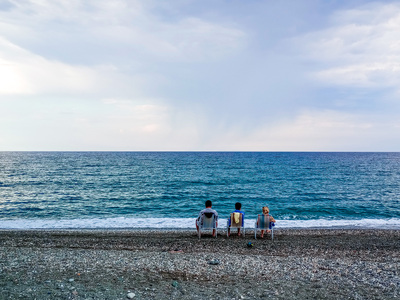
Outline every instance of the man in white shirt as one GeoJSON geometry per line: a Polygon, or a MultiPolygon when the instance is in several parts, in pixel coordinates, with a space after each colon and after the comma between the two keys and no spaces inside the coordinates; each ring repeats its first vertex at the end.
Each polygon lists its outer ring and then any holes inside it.
{"type": "MultiPolygon", "coordinates": [[[[198,217],[196,221],[196,227],[197,231],[199,231],[199,227],[198,223],[202,224],[205,215],[207,217],[212,214],[214,214],[215,217],[216,227],[218,226],[218,214],[216,210],[212,209],[212,202],[209,200],[208,199],[205,203],[206,208],[201,211],[200,212],[198,217]]],[[[213,231],[213,238],[215,235],[215,228],[213,231]]]]}

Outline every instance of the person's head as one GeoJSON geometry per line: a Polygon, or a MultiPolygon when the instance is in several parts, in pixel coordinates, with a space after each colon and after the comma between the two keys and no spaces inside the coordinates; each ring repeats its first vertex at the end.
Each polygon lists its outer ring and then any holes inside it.
{"type": "Polygon", "coordinates": [[[263,214],[268,214],[269,212],[269,208],[266,206],[265,206],[262,208],[263,214]]]}
{"type": "Polygon", "coordinates": [[[212,207],[212,203],[211,200],[207,200],[205,203],[206,208],[211,207],[212,207]]]}
{"type": "Polygon", "coordinates": [[[242,203],[239,202],[235,203],[235,208],[236,210],[240,210],[241,208],[241,204],[242,203]]]}

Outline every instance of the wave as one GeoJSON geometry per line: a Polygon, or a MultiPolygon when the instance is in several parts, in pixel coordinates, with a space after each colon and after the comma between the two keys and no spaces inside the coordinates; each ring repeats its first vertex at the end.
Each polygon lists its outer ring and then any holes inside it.
{"type": "MultiPolygon", "coordinates": [[[[195,229],[195,218],[132,218],[118,217],[116,218],[102,218],[80,219],[22,219],[0,220],[0,229],[195,229]]],[[[354,228],[377,229],[400,229],[400,218],[392,218],[390,219],[370,219],[348,220],[329,220],[325,219],[305,220],[277,220],[275,229],[280,229],[301,228],[305,229],[310,228],[354,228]]],[[[255,220],[245,220],[245,227],[250,229],[254,227],[255,220]]],[[[219,224],[219,228],[226,228],[226,221],[220,219],[219,224]]]]}

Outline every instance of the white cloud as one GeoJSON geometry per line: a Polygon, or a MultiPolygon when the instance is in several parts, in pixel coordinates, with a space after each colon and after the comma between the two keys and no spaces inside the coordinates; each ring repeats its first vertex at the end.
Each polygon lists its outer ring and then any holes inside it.
{"type": "MultiPolygon", "coordinates": [[[[264,150],[381,150],[388,144],[387,151],[399,146],[392,138],[398,136],[397,96],[392,91],[400,86],[400,5],[375,4],[336,12],[313,8],[315,12],[325,15],[308,19],[309,10],[293,11],[283,20],[266,19],[262,10],[256,14],[239,2],[231,3],[228,11],[223,1],[211,8],[203,4],[173,3],[168,9],[158,2],[130,0],[102,1],[98,0],[78,1],[22,0],[13,2],[14,6],[0,12],[0,96],[11,95],[0,99],[1,150],[264,150]],[[285,37],[312,29],[310,33],[288,41],[285,37]],[[313,31],[324,23],[321,19],[328,20],[328,28],[313,31]],[[300,25],[299,31],[291,30],[300,25]]],[[[263,3],[252,8],[271,9],[269,17],[286,10],[286,4],[267,5],[263,3]]]]}
{"type": "Polygon", "coordinates": [[[9,10],[0,11],[0,63],[4,66],[0,70],[0,75],[4,83],[0,87],[0,94],[28,94],[55,93],[59,95],[82,93],[96,97],[102,97],[104,92],[111,96],[116,92],[120,96],[138,96],[140,90],[152,91],[154,86],[158,88],[173,83],[170,73],[174,71],[170,63],[195,63],[226,58],[240,50],[245,45],[245,33],[231,24],[223,24],[189,15],[184,15],[173,18],[164,18],[153,11],[152,2],[118,0],[114,1],[75,1],[26,0],[11,2],[15,5],[9,10]]]}
{"type": "Polygon", "coordinates": [[[15,57],[20,55],[16,54],[19,52],[24,52],[20,48],[3,39],[0,38],[0,94],[14,94],[23,92],[28,94],[33,92],[33,86],[30,82],[21,66],[23,66],[23,62],[20,61],[19,58],[14,59],[10,59],[10,53],[15,57]]]}
{"type": "Polygon", "coordinates": [[[389,62],[376,62],[356,64],[338,67],[320,71],[316,73],[317,78],[331,84],[363,87],[381,88],[389,86],[397,86],[400,82],[400,64],[394,60],[389,62]]]}
{"type": "Polygon", "coordinates": [[[156,14],[152,9],[153,1],[118,0],[112,1],[55,1],[47,0],[39,1],[27,0],[22,2],[15,1],[16,8],[10,12],[3,12],[4,31],[0,29],[0,34],[17,44],[21,43],[27,48],[33,48],[42,55],[49,54],[45,48],[58,49],[64,57],[51,53],[59,59],[72,59],[75,47],[79,47],[84,52],[90,51],[92,56],[102,60],[106,59],[114,63],[120,61],[118,56],[122,55],[128,64],[132,62],[141,62],[145,59],[154,59],[162,61],[180,61],[189,62],[221,58],[231,53],[235,53],[243,47],[245,42],[245,33],[231,24],[223,24],[193,16],[187,15],[174,18],[164,18],[156,14]],[[70,53],[61,47],[68,47],[72,50],[70,53]],[[114,56],[110,56],[110,51],[114,56]]]}
{"type": "Polygon", "coordinates": [[[377,119],[377,117],[371,116],[361,116],[355,113],[345,113],[337,111],[327,110],[320,111],[316,110],[308,110],[300,113],[293,119],[286,119],[274,124],[269,124],[251,132],[250,134],[246,134],[235,128],[216,138],[210,146],[214,146],[218,150],[226,149],[227,144],[232,149],[246,151],[361,151],[391,151],[395,145],[400,146],[400,142],[393,142],[393,138],[399,136],[398,129],[400,124],[399,121],[377,119]]]}
{"type": "Polygon", "coordinates": [[[109,126],[116,129],[119,133],[152,134],[164,134],[170,130],[170,113],[168,107],[161,104],[157,104],[156,101],[148,99],[131,101],[131,100],[110,99],[106,99],[102,102],[106,105],[114,107],[106,109],[110,112],[106,116],[105,122],[109,122],[109,126]],[[154,104],[149,104],[150,100],[156,103],[154,104]]]}
{"type": "Polygon", "coordinates": [[[296,43],[300,43],[303,50],[307,51],[308,59],[318,63],[317,70],[314,74],[315,78],[329,84],[336,85],[363,87],[381,88],[390,86],[395,87],[400,85],[400,4],[373,4],[350,10],[338,11],[331,19],[331,26],[326,29],[314,32],[300,38],[296,43]]]}
{"type": "Polygon", "coordinates": [[[108,67],[100,66],[96,68],[90,68],[82,66],[74,66],[55,61],[46,60],[45,58],[31,53],[1,38],[0,39],[0,63],[2,67],[0,69],[0,94],[30,94],[51,93],[66,94],[88,92],[103,87],[112,76],[105,76],[101,75],[113,73],[113,69],[108,67]]]}

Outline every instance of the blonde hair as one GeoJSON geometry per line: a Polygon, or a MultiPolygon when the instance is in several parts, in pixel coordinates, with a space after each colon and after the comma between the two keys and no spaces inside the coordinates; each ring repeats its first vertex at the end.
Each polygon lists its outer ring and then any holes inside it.
{"type": "Polygon", "coordinates": [[[265,207],[262,207],[262,210],[264,214],[268,214],[269,212],[269,208],[267,206],[263,206],[265,207]]]}

